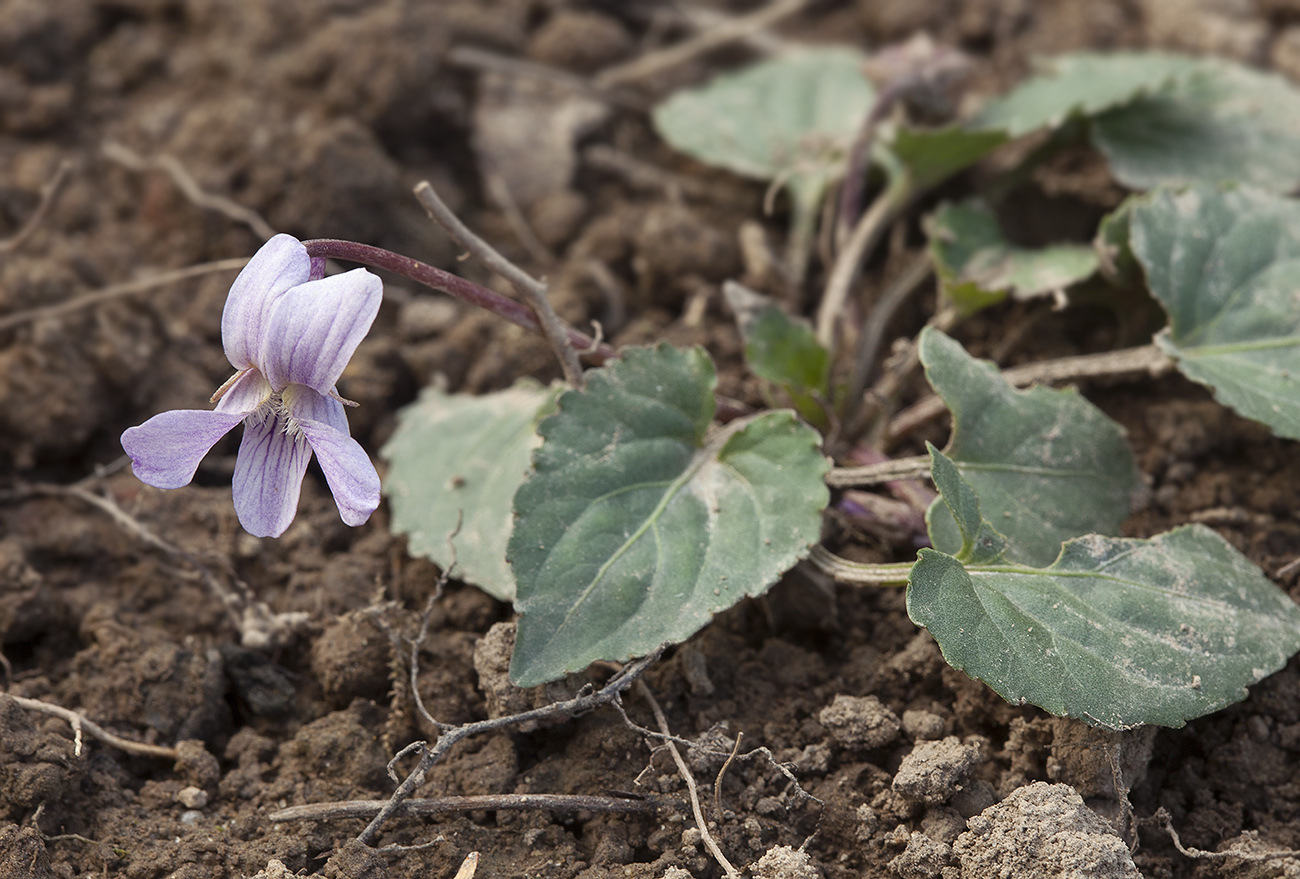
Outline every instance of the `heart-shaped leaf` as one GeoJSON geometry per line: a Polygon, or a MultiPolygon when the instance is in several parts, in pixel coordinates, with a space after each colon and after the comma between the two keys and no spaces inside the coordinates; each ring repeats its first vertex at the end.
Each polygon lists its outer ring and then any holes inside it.
{"type": "Polygon", "coordinates": [[[408,552],[430,558],[445,570],[455,562],[455,576],[502,600],[511,601],[515,593],[515,579],[506,561],[506,545],[513,524],[512,497],[530,469],[530,451],[541,442],[535,431],[540,419],[551,411],[560,388],[544,388],[532,380],[522,380],[507,390],[482,396],[449,395],[434,387],[426,388],[417,401],[400,411],[398,427],[380,452],[390,463],[384,486],[392,516],[392,531],[408,534],[408,552]]]}
{"type": "Polygon", "coordinates": [[[1243,415],[1266,424],[1283,437],[1300,438],[1300,238],[1300,203],[1249,189],[1221,189],[1202,186],[1182,192],[1159,191],[1136,203],[1131,214],[1131,247],[1146,273],[1152,293],[1169,313],[1170,325],[1155,340],[1185,375],[1212,388],[1217,399],[1243,415]]]}
{"type": "Polygon", "coordinates": [[[534,473],[515,495],[516,524],[508,549],[518,584],[516,606],[521,614],[510,677],[521,686],[535,685],[581,669],[594,660],[622,660],[689,637],[719,612],[745,597],[762,593],[810,550],[820,536],[820,516],[829,498],[823,479],[830,465],[819,449],[820,437],[788,411],[769,412],[733,423],[714,435],[706,434],[714,412],[712,364],[704,350],[661,347],[624,350],[623,359],[589,373],[585,390],[565,392],[558,401],[559,412],[539,425],[544,441],[534,454],[534,473]]]}
{"type": "Polygon", "coordinates": [[[965,565],[952,555],[925,548],[911,572],[907,594],[908,615],[934,635],[948,664],[986,683],[1011,703],[1033,703],[1048,711],[1117,730],[1147,723],[1175,727],[1246,697],[1246,687],[1280,668],[1300,646],[1300,609],[1240,553],[1207,527],[1192,525],[1146,540],[1091,535],[1065,542],[1058,559],[1046,569],[1000,562],[965,565]]]}
{"type": "Polygon", "coordinates": [[[865,56],[846,48],[826,48],[784,55],[717,78],[702,87],[678,92],[655,108],[652,117],[657,130],[675,148],[703,162],[762,180],[784,179],[788,176],[822,175],[842,162],[844,153],[875,99],[875,90],[860,69],[865,56]]]}
{"type": "MultiPolygon", "coordinates": [[[[1074,391],[1038,387],[1020,392],[1005,381],[993,364],[970,357],[958,342],[929,327],[920,336],[920,355],[929,382],[953,413],[953,434],[946,453],[978,493],[985,516],[1006,539],[1006,558],[1019,562],[1043,566],[1056,557],[1063,541],[1088,532],[1117,533],[1128,513],[1140,478],[1122,428],[1074,391]]],[[[926,514],[932,545],[952,555],[960,552],[964,540],[946,504],[937,500],[926,514]]]]}

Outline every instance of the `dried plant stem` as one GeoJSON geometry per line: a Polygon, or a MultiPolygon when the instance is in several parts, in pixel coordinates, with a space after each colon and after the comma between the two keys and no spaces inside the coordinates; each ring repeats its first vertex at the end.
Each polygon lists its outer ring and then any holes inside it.
{"type": "Polygon", "coordinates": [[[1192,847],[1185,847],[1172,823],[1172,818],[1167,809],[1162,806],[1157,809],[1153,817],[1148,820],[1164,828],[1169,835],[1176,849],[1184,856],[1199,860],[1215,860],[1219,861],[1233,859],[1248,862],[1261,862],[1278,858],[1293,858],[1300,857],[1300,850],[1278,850],[1262,852],[1251,852],[1231,850],[1215,852],[1207,851],[1192,847]]]}
{"type": "Polygon", "coordinates": [[[176,157],[164,154],[146,158],[120,143],[108,141],[101,148],[103,154],[111,160],[133,171],[156,169],[164,171],[187,199],[200,208],[214,211],[246,226],[263,241],[268,240],[277,233],[257,212],[228,198],[204,191],[176,157]]]}
{"type": "Polygon", "coordinates": [[[627,665],[599,691],[593,692],[586,688],[573,698],[517,714],[445,728],[431,747],[420,747],[423,753],[417,766],[399,786],[357,838],[359,842],[370,846],[386,821],[400,810],[403,804],[424,781],[430,768],[436,763],[460,740],[533,720],[542,720],[562,714],[574,714],[587,711],[617,701],[622,693],[636,681],[664,652],[661,646],[650,654],[627,665]]]}
{"type": "MultiPolygon", "coordinates": [[[[1154,344],[1135,348],[1055,359],[1028,364],[1003,371],[1001,377],[1016,387],[1092,378],[1138,374],[1158,375],[1173,367],[1173,360],[1154,344]]],[[[891,442],[908,434],[921,425],[941,415],[948,410],[940,397],[932,396],[923,399],[897,415],[888,426],[888,438],[891,442]]]]}
{"type": "Polygon", "coordinates": [[[833,468],[827,475],[825,482],[833,488],[848,488],[867,487],[898,480],[926,477],[930,474],[931,460],[928,455],[888,460],[880,463],[861,466],[833,468]]]}
{"type": "Polygon", "coordinates": [[[648,53],[623,64],[608,68],[594,77],[594,84],[600,89],[610,89],[646,79],[729,43],[747,38],[801,11],[812,0],[777,0],[750,14],[721,23],[679,43],[648,53]]]}
{"type": "MultiPolygon", "coordinates": [[[[502,810],[520,811],[533,810],[572,811],[582,810],[594,812],[622,814],[652,814],[661,807],[655,800],[616,797],[549,794],[497,794],[405,799],[392,816],[433,815],[459,811],[502,810]]],[[[389,801],[357,800],[301,805],[279,810],[268,816],[271,822],[337,820],[374,818],[389,801]]]]}
{"type": "Polygon", "coordinates": [[[73,167],[72,161],[64,160],[59,165],[51,179],[42,187],[40,199],[36,208],[16,234],[0,242],[0,254],[5,254],[17,250],[26,242],[41,224],[56,200],[73,167]]]}
{"type": "MultiPolygon", "coordinates": [[[[705,845],[730,879],[739,879],[740,873],[724,855],[709,831],[700,802],[697,785],[689,767],[685,762],[675,744],[671,740],[664,743],[673,758],[679,773],[687,786],[696,823],[705,845]]],[[[662,709],[645,683],[638,681],[638,692],[651,708],[661,732],[666,736],[671,735],[671,730],[662,709]]]]}
{"type": "Polygon", "coordinates": [[[68,722],[72,727],[76,736],[74,752],[75,756],[81,757],[81,739],[83,731],[102,742],[126,752],[146,756],[161,758],[176,761],[179,757],[178,749],[131,741],[117,736],[105,730],[78,712],[40,700],[14,695],[8,695],[22,708],[58,717],[68,722]]]}
{"type": "Polygon", "coordinates": [[[432,218],[444,228],[452,238],[493,271],[505,278],[518,291],[529,300],[543,334],[550,343],[561,363],[566,380],[572,387],[582,387],[582,371],[577,352],[563,323],[556,314],[548,299],[546,285],[533,278],[502,255],[488,243],[469,230],[441,199],[428,181],[423,181],[414,188],[416,197],[432,218]]]}
{"type": "MultiPolygon", "coordinates": [[[[425,286],[491,312],[508,321],[531,331],[541,331],[541,326],[534,312],[525,305],[451,273],[419,261],[374,246],[334,239],[314,239],[302,242],[311,256],[335,258],[363,264],[404,276],[425,286]]],[[[584,354],[598,364],[617,355],[609,345],[596,345],[592,338],[571,327],[563,327],[571,344],[583,349],[584,354]]]]}
{"type": "Polygon", "coordinates": [[[927,251],[916,256],[893,282],[871,309],[859,337],[846,398],[847,406],[842,420],[844,424],[853,425],[861,408],[868,380],[878,358],[888,324],[898,309],[932,272],[932,262],[927,251]]]}
{"type": "Polygon", "coordinates": [[[833,351],[835,346],[837,321],[844,310],[852,287],[864,258],[888,226],[911,198],[914,193],[904,173],[892,180],[858,221],[842,250],[837,255],[818,309],[816,321],[816,335],[820,344],[833,351]]]}
{"type": "Polygon", "coordinates": [[[732,750],[720,768],[714,782],[714,808],[720,822],[724,813],[721,795],[722,785],[727,771],[738,754],[744,735],[743,731],[738,731],[732,750]]]}
{"type": "Polygon", "coordinates": [[[875,564],[865,564],[853,562],[838,556],[823,546],[817,544],[811,551],[808,561],[824,573],[840,582],[857,585],[896,586],[905,586],[913,563],[875,564]]]}
{"type": "Polygon", "coordinates": [[[31,322],[56,317],[107,301],[211,273],[239,269],[247,263],[246,258],[213,261],[165,272],[149,277],[113,285],[57,304],[29,309],[0,317],[0,331],[31,322]]]}

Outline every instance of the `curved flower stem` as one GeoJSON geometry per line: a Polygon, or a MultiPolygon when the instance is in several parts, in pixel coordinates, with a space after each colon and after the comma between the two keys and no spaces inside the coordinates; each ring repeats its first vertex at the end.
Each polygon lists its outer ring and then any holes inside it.
{"type": "MultiPolygon", "coordinates": [[[[335,239],[315,239],[303,242],[310,256],[342,259],[393,272],[428,287],[489,311],[510,322],[529,330],[541,332],[541,325],[533,311],[525,305],[451,273],[411,258],[380,248],[354,242],[335,239]]],[[[596,343],[592,338],[574,328],[562,325],[569,341],[598,364],[618,356],[611,346],[596,343]]]]}
{"type": "Polygon", "coordinates": [[[857,585],[906,586],[913,562],[886,564],[868,564],[852,562],[833,553],[820,544],[813,548],[808,560],[820,570],[837,581],[857,585]]]}

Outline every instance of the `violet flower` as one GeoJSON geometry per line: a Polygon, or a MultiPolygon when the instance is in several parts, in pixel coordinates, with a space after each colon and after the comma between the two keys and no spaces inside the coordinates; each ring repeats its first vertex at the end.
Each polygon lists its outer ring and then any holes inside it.
{"type": "Polygon", "coordinates": [[[210,448],[241,421],[245,427],[233,477],[233,503],[242,526],[252,535],[279,537],[294,519],[302,481],[312,453],[316,454],[345,524],[362,525],[379,504],[380,484],[376,470],[362,447],[350,436],[344,405],[357,405],[339,397],[335,384],[375,318],[382,298],[382,282],[363,268],[328,278],[312,277],[312,261],[302,243],[282,233],[272,238],[254,255],[233,283],[221,318],[224,353],[237,371],[212,397],[216,409],[167,411],[123,432],[121,440],[139,480],[159,488],[172,489],[187,485],[210,448]]]}

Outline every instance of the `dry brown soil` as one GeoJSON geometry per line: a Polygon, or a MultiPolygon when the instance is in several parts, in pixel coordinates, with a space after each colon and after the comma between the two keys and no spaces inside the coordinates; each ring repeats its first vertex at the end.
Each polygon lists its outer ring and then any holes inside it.
{"type": "MultiPolygon", "coordinates": [[[[662,798],[658,814],[483,810],[389,821],[373,850],[346,845],[364,826],[359,819],[272,822],[284,806],[388,797],[387,760],[404,745],[433,735],[415,711],[390,639],[413,635],[439,573],[389,533],[384,509],[357,530],[341,525],[318,470],[310,471],[297,521],[279,541],[244,535],[230,506],[234,442],[220,444],[191,487],[167,493],[143,486],[120,463],[120,431],[164,409],[199,406],[226,376],[218,319],[233,272],[226,270],[54,314],[40,313],[0,329],[0,629],[8,693],[71,708],[126,739],[185,747],[181,761],[129,754],[0,695],[0,875],[11,876],[240,877],[284,868],[336,876],[448,877],[476,850],[480,876],[619,879],[722,875],[701,840],[673,763],[612,710],[462,742],[430,775],[421,795],[626,792],[662,798]],[[249,595],[275,615],[269,622],[238,617],[249,595]]],[[[762,218],[763,186],[686,162],[656,139],[643,108],[675,88],[744,62],[767,44],[733,46],[631,82],[612,101],[574,88],[583,80],[695,32],[668,5],[574,0],[5,0],[0,5],[0,240],[22,228],[61,162],[71,162],[65,185],[33,236],[0,255],[0,320],[163,270],[253,253],[261,239],[240,214],[187,196],[161,157],[170,157],[199,188],[300,237],[345,237],[392,248],[490,283],[424,218],[409,190],[428,178],[468,222],[528,269],[549,276],[559,310],[572,322],[600,319],[613,343],[705,343],[719,363],[723,394],[760,405],[719,287],[729,277],[770,284],[737,233],[756,219],[778,243],[785,218],[762,218]],[[500,60],[519,59],[567,74],[560,82],[508,72],[500,60]],[[488,72],[465,49],[493,53],[488,72]]],[[[709,745],[689,755],[721,850],[755,877],[1125,875],[1128,846],[1146,877],[1300,875],[1300,861],[1191,860],[1147,819],[1163,806],[1188,847],[1300,849],[1300,666],[1293,662],[1236,706],[1178,729],[1110,735],[1005,702],[943,663],[932,640],[907,619],[900,591],[835,587],[791,575],[762,600],[736,606],[646,676],[676,734],[709,745]],[[742,752],[764,747],[788,775],[758,752],[729,766],[715,806],[711,789],[725,751],[743,731],[742,752]]],[[[924,30],[975,55],[974,92],[990,94],[1023,76],[1033,56],[1081,48],[1162,46],[1219,54],[1300,74],[1300,4],[1283,0],[847,0],[814,3],[768,36],[875,46],[924,30]]],[[[1224,411],[1183,379],[1168,377],[1085,389],[1129,430],[1152,494],[1127,531],[1139,536],[1192,520],[1209,523],[1271,574],[1300,555],[1300,451],[1224,411]]],[[[384,310],[341,383],[357,437],[373,454],[392,430],[395,412],[437,373],[465,393],[500,389],[524,373],[550,380],[558,370],[542,342],[388,277],[384,310]]],[[[434,606],[417,680],[427,710],[447,724],[486,717],[489,695],[534,703],[563,693],[503,694],[499,649],[511,608],[454,581],[434,606]]],[[[1008,365],[1139,341],[1146,324],[1097,306],[1059,312],[1037,305],[998,309],[956,330],[972,351],[1008,365]]],[[[1071,156],[1041,169],[1006,217],[1022,235],[1084,237],[1120,193],[1094,160],[1071,156]]],[[[890,258],[873,258],[862,283],[867,296],[888,283],[921,241],[911,216],[890,258]]],[[[879,559],[894,551],[879,536],[834,534],[841,552],[879,559]]],[[[930,288],[894,322],[896,336],[914,334],[935,302],[930,288]]],[[[626,703],[636,724],[654,723],[635,694],[626,703]]],[[[685,5],[738,15],[747,3],[685,5]]],[[[808,289],[820,289],[825,269],[816,260],[808,289]]],[[[944,188],[959,197],[979,174],[944,188]]],[[[943,424],[919,437],[944,442],[943,424]]]]}

